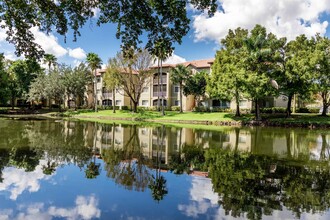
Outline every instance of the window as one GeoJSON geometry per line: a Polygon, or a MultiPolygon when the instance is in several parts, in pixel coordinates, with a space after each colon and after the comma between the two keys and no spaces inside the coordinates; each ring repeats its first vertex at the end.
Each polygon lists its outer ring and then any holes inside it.
{"type": "Polygon", "coordinates": [[[149,89],[148,87],[143,87],[143,88],[142,92],[145,93],[147,93],[149,89]]]}
{"type": "Polygon", "coordinates": [[[148,100],[142,100],[142,106],[148,106],[148,100]]]}
{"type": "Polygon", "coordinates": [[[101,78],[102,77],[98,76],[96,78],[97,83],[100,83],[101,82],[101,78]]]}
{"type": "Polygon", "coordinates": [[[117,106],[121,106],[121,100],[117,100],[115,101],[116,105],[117,106]]]}
{"type": "Polygon", "coordinates": [[[174,92],[177,93],[180,91],[180,87],[179,86],[175,86],[174,88],[174,92]]]}
{"type": "Polygon", "coordinates": [[[247,106],[247,101],[245,100],[240,100],[239,106],[242,107],[246,108],[247,106]]]}
{"type": "Polygon", "coordinates": [[[181,105],[180,104],[180,101],[179,100],[175,100],[175,101],[174,105],[177,106],[181,105]]]}
{"type": "Polygon", "coordinates": [[[230,106],[230,102],[223,100],[212,100],[212,105],[213,107],[224,108],[229,108],[230,106]]]}

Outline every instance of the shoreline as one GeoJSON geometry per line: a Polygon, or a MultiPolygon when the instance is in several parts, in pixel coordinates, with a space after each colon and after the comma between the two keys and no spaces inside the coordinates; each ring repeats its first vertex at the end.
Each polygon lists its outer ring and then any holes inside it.
{"type": "MultiPolygon", "coordinates": [[[[240,120],[242,121],[234,120],[180,120],[158,119],[139,118],[133,117],[122,117],[100,116],[95,116],[73,115],[69,117],[65,116],[59,116],[52,114],[0,114],[0,117],[5,118],[14,118],[39,119],[70,120],[84,120],[101,122],[112,121],[130,122],[137,123],[145,123],[166,124],[189,125],[196,125],[211,126],[222,127],[220,126],[229,127],[254,127],[258,126],[263,127],[272,127],[295,128],[320,129],[326,129],[330,128],[330,123],[315,122],[304,122],[292,120],[290,121],[283,121],[278,118],[278,120],[269,120],[265,119],[260,121],[252,120],[240,120]]],[[[328,121],[330,122],[330,116],[328,121]]]]}

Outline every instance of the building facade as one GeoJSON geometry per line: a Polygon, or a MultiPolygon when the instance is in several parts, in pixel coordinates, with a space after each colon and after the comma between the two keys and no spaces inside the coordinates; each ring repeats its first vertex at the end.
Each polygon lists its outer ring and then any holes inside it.
{"type": "MultiPolygon", "coordinates": [[[[159,78],[158,67],[156,66],[151,67],[152,75],[151,79],[144,85],[139,102],[139,106],[149,108],[154,106],[158,106],[158,102],[162,99],[164,100],[164,105],[168,108],[175,106],[180,107],[180,101],[182,101],[182,106],[184,111],[191,111],[196,105],[194,97],[193,95],[186,96],[182,95],[184,99],[180,100],[180,89],[178,84],[174,84],[171,80],[171,70],[180,64],[164,64],[162,67],[162,73],[159,78]]],[[[97,103],[101,106],[112,106],[114,102],[120,109],[123,106],[131,106],[130,99],[124,95],[124,92],[116,89],[115,100],[112,100],[112,91],[107,90],[104,85],[103,76],[105,73],[105,69],[98,69],[96,79],[97,87],[97,103]]],[[[198,60],[181,63],[179,63],[190,69],[193,74],[202,71],[209,73],[211,72],[211,67],[214,61],[214,57],[210,59],[198,60]]],[[[215,99],[204,99],[201,103],[204,107],[211,108],[223,108],[236,109],[236,104],[234,100],[230,101],[226,101],[215,99]]],[[[262,107],[286,107],[287,101],[286,96],[282,95],[276,98],[272,97],[265,98],[261,104],[262,107]]],[[[254,109],[253,101],[246,99],[242,99],[240,102],[240,109],[254,109]]]]}

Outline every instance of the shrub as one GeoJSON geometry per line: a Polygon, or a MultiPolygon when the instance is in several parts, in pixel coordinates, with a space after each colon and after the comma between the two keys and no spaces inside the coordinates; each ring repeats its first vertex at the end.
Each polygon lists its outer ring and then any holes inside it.
{"type": "Polygon", "coordinates": [[[207,107],[201,106],[197,107],[197,106],[193,108],[192,111],[195,112],[210,112],[210,109],[207,107]]]}
{"type": "Polygon", "coordinates": [[[171,109],[173,111],[180,111],[180,106],[172,106],[171,109]]]}
{"type": "Polygon", "coordinates": [[[121,106],[121,110],[129,110],[129,107],[127,106],[121,106]]]}
{"type": "Polygon", "coordinates": [[[310,113],[310,110],[308,108],[304,107],[299,107],[301,108],[297,108],[296,112],[299,113],[310,113]]]}

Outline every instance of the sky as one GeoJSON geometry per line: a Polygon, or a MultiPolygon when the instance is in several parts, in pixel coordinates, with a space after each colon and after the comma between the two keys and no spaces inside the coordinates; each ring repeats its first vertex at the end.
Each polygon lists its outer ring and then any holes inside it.
{"type": "MultiPolygon", "coordinates": [[[[317,32],[324,36],[330,36],[330,0],[218,0],[218,9],[213,17],[209,17],[206,13],[202,13],[189,6],[188,9],[188,14],[191,21],[189,33],[184,37],[181,45],[175,43],[175,50],[173,54],[166,63],[178,63],[188,61],[211,58],[215,56],[216,51],[221,49],[220,40],[225,37],[229,29],[234,29],[240,27],[251,30],[256,24],[260,24],[266,27],[268,32],[272,32],[279,37],[287,37],[290,41],[300,34],[304,34],[309,37],[314,36],[317,32]]],[[[95,19],[91,19],[81,30],[81,36],[73,43],[73,33],[68,33],[66,44],[63,37],[54,33],[47,35],[37,30],[37,28],[32,29],[36,40],[44,49],[46,53],[54,54],[57,58],[59,63],[65,63],[73,66],[85,61],[87,53],[92,52],[98,54],[105,65],[109,58],[113,57],[120,49],[120,40],[116,39],[115,35],[116,31],[116,24],[108,24],[97,27],[95,19]]],[[[14,54],[14,47],[5,41],[6,36],[4,30],[0,28],[0,52],[4,52],[6,58],[14,60],[18,58],[14,54]]],[[[97,19],[98,14],[98,10],[95,10],[97,19]]]]}

